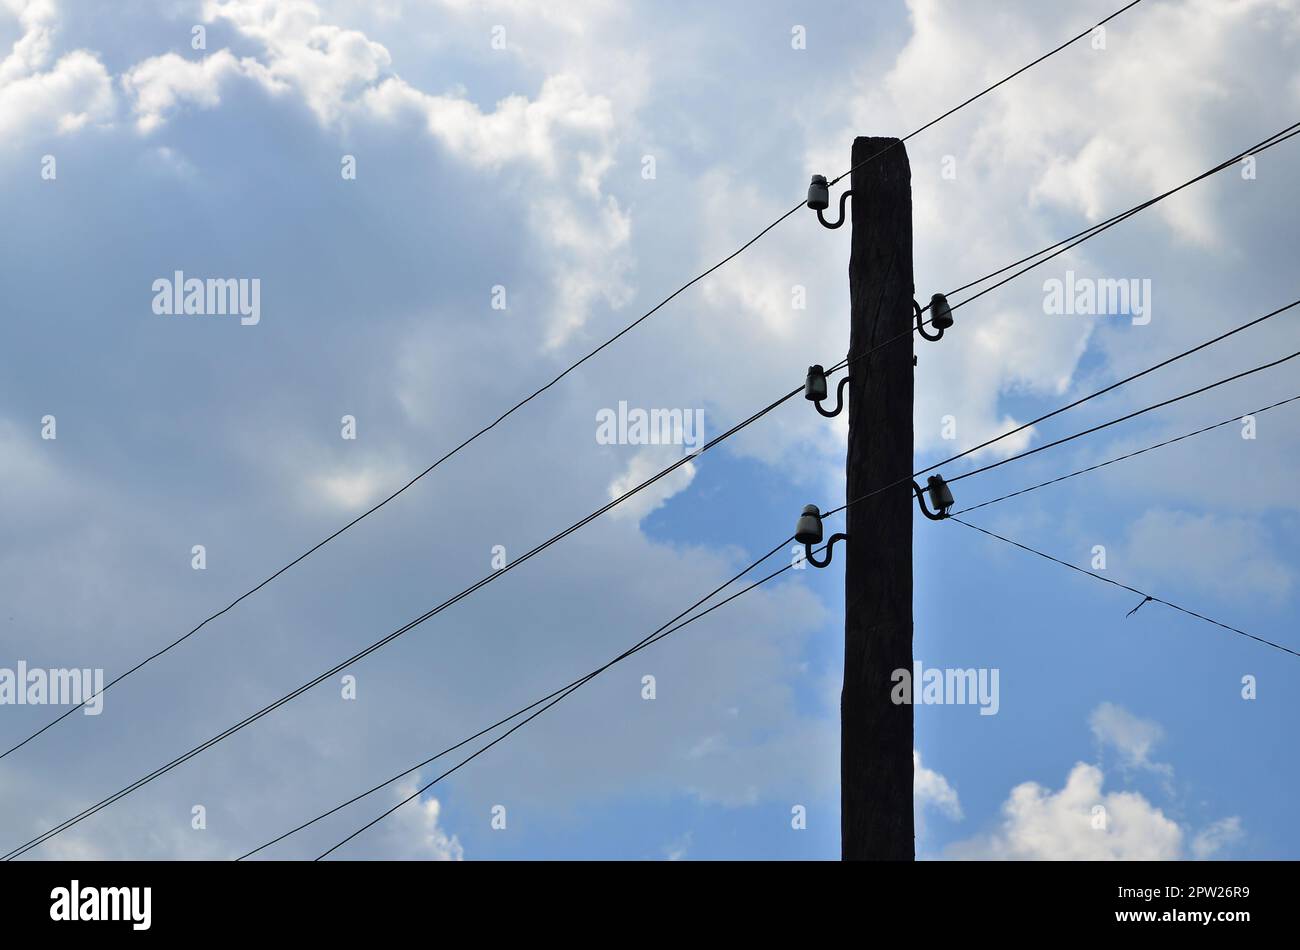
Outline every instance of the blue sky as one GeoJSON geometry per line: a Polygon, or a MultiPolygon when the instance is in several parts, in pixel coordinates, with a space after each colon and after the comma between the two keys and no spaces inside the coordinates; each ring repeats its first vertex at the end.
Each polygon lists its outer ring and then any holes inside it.
{"type": "MultiPolygon", "coordinates": [[[[809,4],[523,4],[506,0],[150,2],[110,10],[92,2],[2,0],[0,4],[0,276],[6,301],[0,328],[0,666],[102,667],[110,677],[177,636],[357,514],[774,219],[803,195],[810,174],[844,172],[854,135],[902,135],[1111,12],[1119,2],[809,4]],[[154,280],[186,276],[259,280],[261,320],[153,313],[154,280]],[[57,417],[57,440],[41,439],[43,416],[57,417]]],[[[516,556],[679,456],[677,448],[598,444],[596,413],[619,405],[702,411],[710,438],[844,355],[848,338],[848,230],[826,231],[806,212],[794,217],[382,510],[105,696],[102,716],[76,715],[0,763],[0,827],[13,847],[240,719],[488,573],[495,545],[516,556]]],[[[916,708],[919,857],[1297,858],[1289,726],[1297,720],[1294,658],[1164,608],[1140,599],[966,530],[916,518],[915,654],[927,667],[999,669],[999,713],[967,705],[916,708]]],[[[338,677],[33,852],[30,857],[231,858],[573,679],[639,640],[788,534],[803,504],[842,504],[845,419],[826,420],[795,399],[684,470],[355,666],[357,698],[344,700],[338,677]]],[[[370,858],[837,858],[842,576],[836,566],[787,574],[618,666],[335,854],[370,858]]],[[[1146,0],[1108,26],[1104,46],[1083,41],[911,141],[916,285],[922,302],[1187,179],[1298,119],[1300,7],[1294,0],[1146,0]]],[[[1231,168],[962,309],[941,344],[917,343],[916,449],[919,468],[1294,299],[1296,142],[1260,154],[1253,177],[1231,168]],[[1149,279],[1153,319],[1045,313],[1045,280],[1149,279]]],[[[970,520],[1083,567],[1105,547],[1106,575],[1259,635],[1296,647],[1296,406],[1261,414],[1253,441],[1233,426],[971,514],[970,520]]],[[[1291,364],[954,485],[960,508],[1297,393],[1291,364]]],[[[1300,348],[1292,312],[943,470],[951,476],[1300,348]]],[[[312,857],[400,798],[392,788],[275,847],[278,857],[312,857]]],[[[50,707],[0,706],[5,747],[51,719],[50,707]]]]}

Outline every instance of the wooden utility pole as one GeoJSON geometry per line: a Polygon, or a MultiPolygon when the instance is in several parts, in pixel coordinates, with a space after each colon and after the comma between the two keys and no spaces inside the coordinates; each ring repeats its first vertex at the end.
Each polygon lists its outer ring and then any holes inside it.
{"type": "MultiPolygon", "coordinates": [[[[841,761],[842,857],[847,860],[875,859],[914,860],[912,706],[891,702],[894,670],[912,671],[912,496],[910,487],[897,486],[849,508],[846,514],[844,683],[841,700],[841,761]]],[[[910,474],[913,465],[912,220],[909,160],[897,138],[858,137],[852,147],[852,231],[850,277],[851,315],[847,497],[850,501],[910,474]],[[900,336],[904,337],[865,357],[874,345],[900,336]]]]}

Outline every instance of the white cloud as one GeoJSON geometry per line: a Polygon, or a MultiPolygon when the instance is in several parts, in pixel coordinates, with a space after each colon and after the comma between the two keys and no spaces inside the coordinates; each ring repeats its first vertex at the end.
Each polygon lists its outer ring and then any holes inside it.
{"type": "MultiPolygon", "coordinates": [[[[1180,860],[1189,856],[1204,860],[1243,838],[1241,818],[1234,816],[1219,820],[1193,835],[1190,828],[1169,817],[1140,793],[1129,791],[1103,792],[1104,774],[1101,767],[1080,762],[1074,765],[1063,788],[1056,792],[1030,780],[1014,787],[1002,808],[1002,823],[995,831],[950,845],[946,854],[957,859],[1060,860],[1180,860]]],[[[1099,745],[1119,751],[1123,768],[1148,770],[1164,777],[1166,792],[1173,772],[1172,766],[1152,760],[1152,751],[1165,734],[1159,723],[1139,718],[1117,704],[1101,703],[1088,718],[1091,731],[1099,745]]]]}
{"type": "Polygon", "coordinates": [[[1185,831],[1138,792],[1102,792],[1104,776],[1099,767],[1077,762],[1060,791],[1053,791],[1031,781],[1015,786],[1002,808],[1003,820],[999,830],[985,836],[954,844],[948,850],[949,856],[961,859],[1051,860],[1175,860],[1181,857],[1185,831]],[[1097,827],[1096,807],[1105,808],[1105,828],[1097,827]]]}
{"type": "Polygon", "coordinates": [[[400,485],[395,474],[386,467],[364,467],[329,473],[323,473],[313,478],[313,486],[318,497],[329,505],[345,510],[355,510],[366,506],[377,500],[384,493],[390,492],[400,485]]]}
{"type": "Polygon", "coordinates": [[[278,84],[265,68],[250,58],[236,59],[229,51],[224,49],[200,60],[188,60],[174,53],[150,58],[134,66],[123,75],[121,81],[124,89],[133,101],[138,130],[147,133],[156,129],[181,106],[190,104],[207,109],[219,106],[222,86],[232,77],[242,76],[255,79],[271,92],[285,88],[278,84]]]}
{"type": "Polygon", "coordinates": [[[47,62],[51,53],[53,34],[58,22],[57,8],[53,0],[5,0],[1,6],[17,18],[23,33],[13,45],[11,51],[0,63],[0,87],[11,80],[32,74],[47,62]]]}
{"type": "Polygon", "coordinates": [[[216,108],[227,83],[245,78],[274,95],[295,91],[325,128],[347,128],[365,122],[399,123],[412,120],[456,158],[472,168],[496,172],[509,165],[529,178],[527,220],[548,251],[552,298],[545,345],[559,347],[583,326],[592,307],[600,302],[617,309],[631,299],[626,276],[632,262],[622,251],[631,234],[630,218],[613,197],[602,192],[602,180],[614,163],[616,125],[610,99],[588,92],[581,78],[562,72],[546,76],[535,98],[514,94],[503,97],[489,113],[461,94],[429,94],[391,73],[392,57],[386,48],[360,32],[322,22],[322,11],[309,0],[208,0],[203,9],[207,21],[223,20],[263,47],[260,56],[238,58],[225,48],[197,61],[169,53],[140,62],[121,77],[141,132],[153,132],[181,107],[216,108]]]}
{"type": "Polygon", "coordinates": [[[1191,845],[1192,856],[1199,860],[1207,860],[1216,856],[1225,848],[1240,841],[1244,836],[1241,819],[1235,815],[1215,822],[1195,835],[1191,845]]]}
{"type": "MultiPolygon", "coordinates": [[[[332,858],[361,858],[378,856],[391,860],[464,861],[464,850],[457,835],[449,834],[441,824],[441,804],[437,798],[422,798],[405,803],[377,825],[371,828],[330,856],[332,858]],[[367,836],[374,836],[368,844],[367,836]]],[[[399,785],[393,795],[393,805],[413,794],[419,786],[412,780],[399,785]]]]}
{"type": "Polygon", "coordinates": [[[957,793],[944,776],[922,764],[920,753],[914,750],[914,800],[918,821],[925,809],[934,808],[952,820],[962,820],[963,813],[957,793]]]}
{"type": "Polygon", "coordinates": [[[1124,767],[1144,769],[1167,775],[1172,774],[1172,767],[1167,764],[1155,762],[1151,758],[1152,749],[1164,737],[1164,730],[1157,722],[1141,719],[1122,707],[1108,702],[1102,702],[1090,715],[1089,724],[1094,737],[1101,746],[1115,748],[1120,754],[1124,767]]]}
{"type": "MultiPolygon", "coordinates": [[[[685,490],[693,481],[696,471],[695,462],[688,461],[668,475],[642,490],[612,510],[609,516],[615,519],[639,522],[652,512],[660,508],[675,495],[685,490]]],[[[608,488],[608,495],[611,500],[623,494],[668,466],[681,456],[681,448],[674,446],[648,446],[638,450],[622,474],[615,478],[608,488]]]]}
{"type": "Polygon", "coordinates": [[[53,38],[58,26],[58,12],[53,0],[5,0],[3,7],[18,18],[22,33],[0,64],[0,137],[14,140],[37,134],[74,132],[89,125],[110,122],[116,109],[110,76],[97,55],[83,49],[71,51],[62,56],[48,69],[44,69],[53,55],[53,38]]]}

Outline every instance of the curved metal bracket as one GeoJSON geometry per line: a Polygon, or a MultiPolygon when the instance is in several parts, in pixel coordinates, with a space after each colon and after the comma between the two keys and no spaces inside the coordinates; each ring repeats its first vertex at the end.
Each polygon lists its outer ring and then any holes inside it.
{"type": "Polygon", "coordinates": [[[836,391],[836,404],[834,410],[830,411],[824,408],[820,400],[816,401],[814,405],[819,414],[825,417],[831,418],[840,414],[844,407],[844,390],[851,380],[851,377],[845,376],[839,381],[836,391]]]}
{"type": "Polygon", "coordinates": [[[826,220],[821,209],[816,210],[818,219],[823,226],[829,229],[838,229],[844,224],[846,217],[846,202],[853,192],[850,188],[841,193],[839,204],[839,219],[833,223],[826,220]]]}
{"type": "Polygon", "coordinates": [[[939,341],[943,336],[945,329],[941,328],[935,333],[930,333],[925,328],[925,322],[922,318],[922,309],[914,298],[913,305],[917,330],[923,338],[929,341],[939,341]]]}
{"type": "Polygon", "coordinates": [[[815,567],[820,568],[825,568],[830,564],[833,556],[833,546],[838,541],[848,541],[848,535],[843,533],[836,533],[829,538],[824,547],[825,555],[825,560],[818,561],[812,549],[812,544],[805,544],[805,559],[815,567]]]}
{"type": "Polygon", "coordinates": [[[915,495],[921,510],[925,517],[933,521],[944,520],[947,516],[942,510],[937,513],[931,511],[927,505],[924,496],[927,489],[922,489],[917,482],[913,481],[912,483],[915,495]]]}

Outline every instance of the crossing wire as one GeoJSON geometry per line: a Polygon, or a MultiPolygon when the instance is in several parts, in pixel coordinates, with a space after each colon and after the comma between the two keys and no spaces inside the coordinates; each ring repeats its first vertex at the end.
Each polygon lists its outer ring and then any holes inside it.
{"type": "Polygon", "coordinates": [[[1238,416],[1234,416],[1224,420],[1104,461],[989,500],[952,513],[953,517],[999,503],[1078,476],[1096,471],[1103,468],[1185,440],[1230,424],[1239,422],[1246,416],[1256,416],[1268,411],[1300,400],[1299,394],[1238,416]]]}
{"type": "MultiPolygon", "coordinates": [[[[175,648],[335,539],[388,504],[454,456],[561,381],[571,373],[645,321],[678,296],[746,251],[769,232],[805,206],[803,200],[779,216],[736,250],[679,287],[625,327],[568,366],[552,379],[510,407],[388,495],[281,567],[179,637],[144,658],[113,678],[79,704],[71,707],[20,741],[0,753],[0,760],[26,745],[123,680],[175,648]]],[[[862,162],[858,163],[829,184],[835,184],[854,170],[926,130],[1091,33],[1093,29],[1108,22],[1142,1],[1133,0],[1124,7],[1030,63],[989,86],[862,162]]]]}

